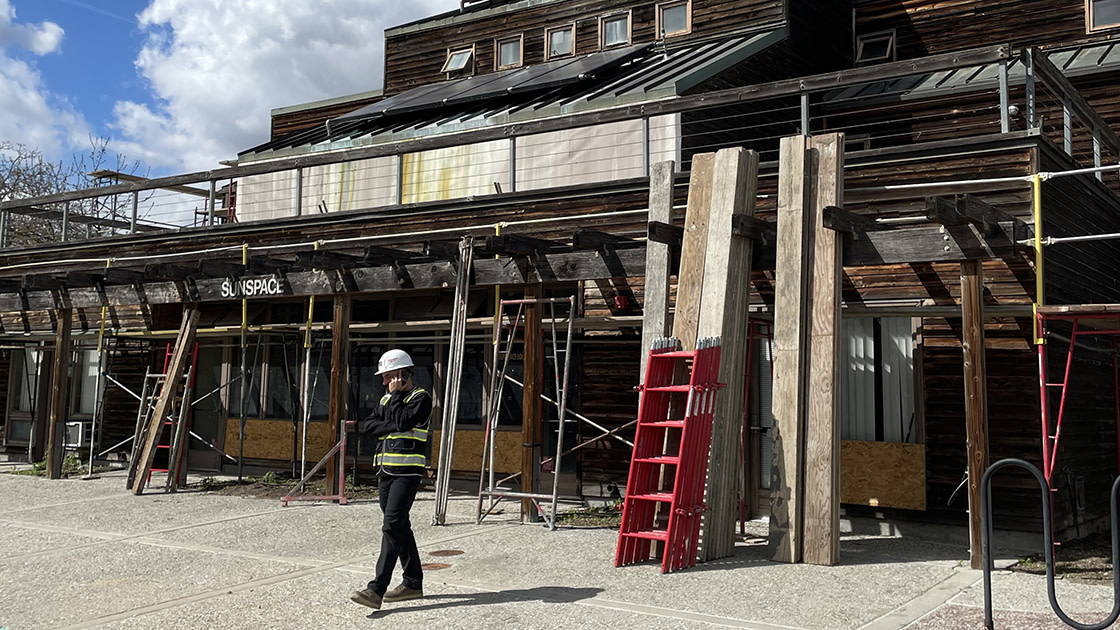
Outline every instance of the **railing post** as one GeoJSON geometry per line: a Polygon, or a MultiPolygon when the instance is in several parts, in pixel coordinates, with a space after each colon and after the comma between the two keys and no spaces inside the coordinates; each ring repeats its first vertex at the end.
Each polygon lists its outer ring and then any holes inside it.
{"type": "Polygon", "coordinates": [[[1063,145],[1066,153],[1071,156],[1073,155],[1072,132],[1072,107],[1070,98],[1068,94],[1063,94],[1062,104],[1063,108],[1063,145]]]}
{"type": "Polygon", "coordinates": [[[403,170],[404,166],[404,153],[397,154],[396,185],[396,205],[403,205],[403,196],[404,174],[403,170]]]}
{"type": "Polygon", "coordinates": [[[209,183],[208,225],[213,225],[215,218],[216,190],[216,180],[211,180],[209,183]]]}
{"type": "Polygon", "coordinates": [[[999,64],[1000,117],[1001,133],[1010,133],[1010,104],[1009,93],[1008,70],[1008,64],[1006,59],[1002,59],[999,64]]]}
{"type": "Polygon", "coordinates": [[[808,92],[802,92],[800,100],[801,130],[802,135],[808,136],[811,135],[809,127],[810,123],[809,110],[809,96],[808,92]]]}
{"type": "Polygon", "coordinates": [[[650,176],[651,158],[651,139],[650,120],[647,115],[642,118],[642,147],[643,169],[644,176],[650,176]]]}
{"type": "Polygon", "coordinates": [[[1033,128],[1036,122],[1036,82],[1035,71],[1033,61],[1033,51],[1029,48],[1024,51],[1023,57],[1026,73],[1026,111],[1028,127],[1033,128]]]}
{"type": "Polygon", "coordinates": [[[135,234],[137,225],[139,197],[139,191],[134,191],[132,194],[132,205],[130,221],[130,234],[135,234]]]}
{"type": "Polygon", "coordinates": [[[63,242],[68,242],[68,238],[69,220],[70,202],[68,201],[64,203],[62,211],[61,240],[63,242]]]}
{"type": "Polygon", "coordinates": [[[303,179],[303,167],[297,167],[295,173],[296,177],[295,194],[295,216],[302,216],[303,179]]]}
{"type": "Polygon", "coordinates": [[[8,210],[0,211],[0,248],[6,248],[8,244],[8,237],[10,214],[8,210]]]}
{"type": "Polygon", "coordinates": [[[516,136],[510,136],[509,152],[510,188],[509,192],[514,192],[517,190],[516,181],[516,136]]]}
{"type": "MultiPolygon", "coordinates": [[[[1100,168],[1102,164],[1101,148],[1100,129],[1094,126],[1093,131],[1093,151],[1094,165],[1096,168],[1100,168]]],[[[1099,181],[1103,181],[1103,172],[1098,171],[1095,176],[1099,181]]]]}

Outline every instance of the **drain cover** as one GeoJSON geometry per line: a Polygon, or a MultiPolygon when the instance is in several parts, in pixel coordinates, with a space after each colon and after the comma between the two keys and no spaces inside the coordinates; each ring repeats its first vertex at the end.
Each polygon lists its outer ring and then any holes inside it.
{"type": "Polygon", "coordinates": [[[466,553],[460,550],[438,550],[430,552],[430,556],[441,557],[447,557],[461,555],[466,553]]]}
{"type": "Polygon", "coordinates": [[[449,568],[451,565],[444,563],[425,563],[420,567],[425,571],[434,571],[449,568]]]}

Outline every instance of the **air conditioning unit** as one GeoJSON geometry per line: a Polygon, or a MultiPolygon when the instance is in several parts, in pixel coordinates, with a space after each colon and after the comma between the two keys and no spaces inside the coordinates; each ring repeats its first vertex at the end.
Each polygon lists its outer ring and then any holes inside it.
{"type": "Polygon", "coordinates": [[[87,446],[89,425],[85,422],[81,421],[65,422],[64,446],[68,448],[79,448],[87,446]]]}

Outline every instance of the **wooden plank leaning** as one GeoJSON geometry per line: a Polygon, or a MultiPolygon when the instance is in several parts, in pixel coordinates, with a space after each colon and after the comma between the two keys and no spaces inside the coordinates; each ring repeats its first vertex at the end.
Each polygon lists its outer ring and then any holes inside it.
{"type": "Polygon", "coordinates": [[[758,153],[740,148],[721,149],[716,155],[714,169],[698,333],[698,337],[721,337],[723,346],[718,379],[725,386],[715,398],[714,421],[708,465],[707,500],[710,509],[703,517],[703,536],[700,554],[702,560],[712,560],[733,555],[739,473],[739,442],[742,431],[749,320],[746,316],[750,300],[750,278],[753,240],[733,234],[732,226],[736,218],[753,216],[757,191],[758,153]]]}
{"type": "Polygon", "coordinates": [[[152,466],[165,419],[177,394],[197,328],[200,312],[197,308],[187,306],[184,310],[182,321],[165,377],[164,384],[158,396],[146,425],[138,438],[142,440],[131,492],[135,495],[141,494],[147,482],[148,474],[152,466]]]}

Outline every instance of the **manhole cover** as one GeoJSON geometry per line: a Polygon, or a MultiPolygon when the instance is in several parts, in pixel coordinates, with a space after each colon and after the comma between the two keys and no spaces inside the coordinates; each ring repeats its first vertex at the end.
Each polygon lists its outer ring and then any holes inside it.
{"type": "Polygon", "coordinates": [[[425,563],[420,567],[425,571],[433,571],[445,569],[450,567],[451,565],[444,563],[425,563]]]}
{"type": "Polygon", "coordinates": [[[461,555],[466,552],[459,550],[438,550],[430,552],[430,556],[441,557],[447,557],[461,555]]]}

